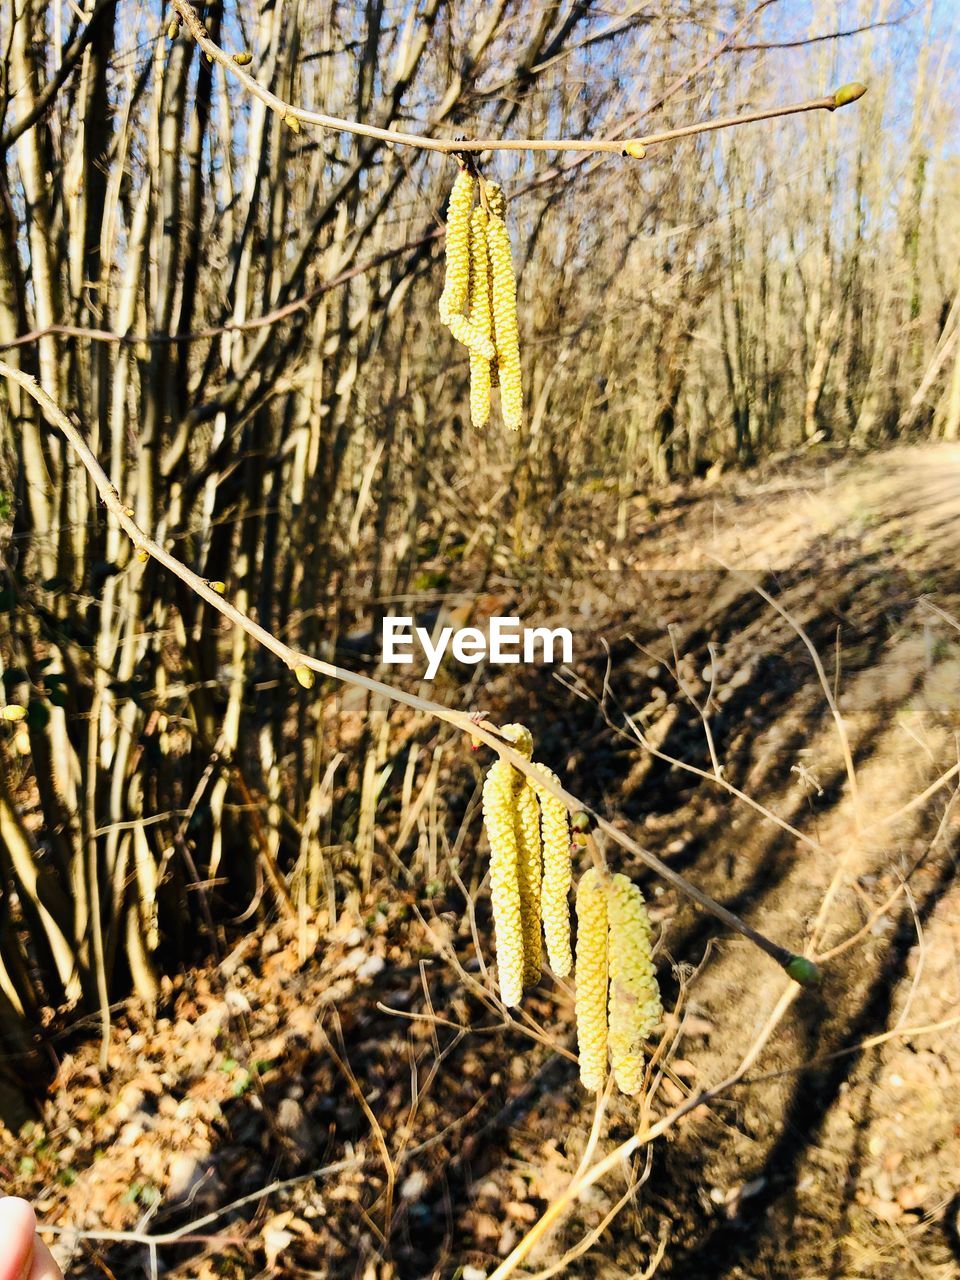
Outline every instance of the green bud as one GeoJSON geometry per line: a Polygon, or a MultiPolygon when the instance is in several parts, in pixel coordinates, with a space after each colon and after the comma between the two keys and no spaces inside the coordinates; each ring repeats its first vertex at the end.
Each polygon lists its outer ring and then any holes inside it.
{"type": "Polygon", "coordinates": [[[11,703],[4,706],[2,714],[4,719],[11,722],[18,722],[24,719],[27,713],[26,708],[18,704],[11,703]]]}
{"type": "Polygon", "coordinates": [[[295,116],[291,114],[286,114],[283,119],[284,123],[293,133],[298,134],[301,129],[301,125],[299,119],[295,116]]]}
{"type": "Polygon", "coordinates": [[[833,96],[833,102],[834,108],[839,108],[857,100],[866,93],[867,87],[863,84],[859,82],[851,82],[840,87],[833,96]]]}
{"type": "Polygon", "coordinates": [[[209,582],[210,588],[219,595],[223,595],[225,592],[225,582],[218,580],[213,580],[209,582]]]}
{"type": "Polygon", "coordinates": [[[232,56],[233,60],[237,66],[248,66],[252,61],[252,54],[248,51],[245,50],[236,52],[232,56]]]}
{"type": "Polygon", "coordinates": [[[581,832],[589,832],[591,825],[590,815],[583,810],[579,810],[572,815],[571,824],[574,831],[581,832]]]}
{"type": "Polygon", "coordinates": [[[793,955],[785,967],[787,974],[799,985],[810,988],[819,986],[822,980],[822,972],[815,962],[807,957],[799,955],[793,955]]]}
{"type": "Polygon", "coordinates": [[[294,673],[298,681],[303,687],[308,689],[312,688],[315,682],[315,674],[310,668],[303,664],[301,664],[294,668],[294,673]]]}

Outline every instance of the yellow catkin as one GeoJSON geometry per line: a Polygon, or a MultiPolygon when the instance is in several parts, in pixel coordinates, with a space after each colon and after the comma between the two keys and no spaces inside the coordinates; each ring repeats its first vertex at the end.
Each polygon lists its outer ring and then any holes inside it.
{"type": "Polygon", "coordinates": [[[508,231],[502,214],[492,210],[501,207],[502,196],[495,191],[493,199],[488,195],[488,203],[491,207],[487,230],[488,248],[491,271],[491,291],[494,333],[503,421],[508,428],[518,430],[522,422],[523,404],[517,311],[516,286],[508,231]]]}
{"type": "Polygon", "coordinates": [[[495,351],[492,341],[488,338],[484,338],[470,321],[469,316],[458,313],[448,313],[444,319],[442,311],[441,316],[455,339],[463,345],[467,347],[470,352],[476,351],[489,361],[493,359],[495,351]]]}
{"type": "Polygon", "coordinates": [[[519,1004],[522,994],[524,970],[524,954],[521,903],[518,869],[518,851],[516,809],[516,771],[505,761],[499,760],[489,769],[484,783],[482,801],[484,823],[490,847],[491,894],[501,999],[506,1006],[519,1004]]]}
{"type": "Polygon", "coordinates": [[[603,1087],[606,1076],[607,1052],[607,958],[608,937],[606,889],[600,871],[591,867],[579,881],[576,900],[578,926],[576,956],[576,996],[575,1005],[579,1054],[580,1080],[587,1089],[598,1090],[603,1087]]]}
{"type": "MultiPolygon", "coordinates": [[[[543,873],[541,895],[541,912],[550,966],[558,978],[569,975],[572,964],[569,905],[568,900],[572,877],[571,844],[568,814],[564,803],[541,787],[536,787],[541,813],[543,873]]],[[[539,773],[555,782],[559,782],[557,775],[545,765],[537,763],[535,767],[539,773]]]]}
{"type": "MultiPolygon", "coordinates": [[[[532,985],[539,981],[542,964],[540,901],[541,862],[539,818],[535,793],[527,786],[525,776],[511,767],[514,789],[514,814],[517,842],[517,864],[521,906],[521,922],[524,950],[524,985],[532,985]]],[[[531,760],[534,745],[532,733],[523,723],[515,722],[501,726],[500,734],[524,759],[531,760]]]]}
{"type": "Polygon", "coordinates": [[[625,1094],[635,1094],[642,1086],[644,1074],[643,1044],[662,1017],[662,1005],[652,955],[652,927],[642,893],[625,875],[617,874],[610,881],[608,899],[609,934],[609,1043],[613,1069],[618,1086],[625,1094]]]}
{"type": "MultiPolygon", "coordinates": [[[[469,320],[479,337],[492,345],[492,317],[489,287],[489,263],[487,245],[487,211],[479,204],[472,212],[470,227],[470,261],[469,320]]],[[[477,428],[485,428],[490,418],[491,359],[475,344],[470,351],[470,403],[472,424],[477,428]]]]}
{"type": "Polygon", "coordinates": [[[492,339],[484,337],[477,329],[466,314],[445,312],[441,309],[441,317],[455,339],[472,353],[475,351],[490,362],[494,358],[495,352],[492,339]]]}
{"type": "Polygon", "coordinates": [[[506,213],[506,197],[499,183],[485,183],[485,192],[489,213],[503,219],[506,213]]]}
{"type": "Polygon", "coordinates": [[[456,178],[449,202],[446,230],[446,269],[444,286],[439,303],[440,319],[450,330],[455,339],[487,359],[492,359],[495,353],[491,337],[482,333],[473,323],[468,312],[470,289],[471,217],[473,205],[474,179],[467,171],[461,171],[456,178]]]}
{"type": "MultiPolygon", "coordinates": [[[[489,213],[504,218],[506,210],[506,201],[501,187],[494,183],[488,183],[485,188],[489,213]]],[[[498,357],[495,354],[490,364],[491,388],[500,388],[498,357]]],[[[488,294],[491,310],[491,330],[492,328],[492,271],[489,260],[489,247],[487,251],[488,294]]]]}
{"type": "Polygon", "coordinates": [[[445,248],[445,273],[444,286],[439,305],[442,320],[446,324],[450,315],[464,313],[468,302],[470,259],[470,222],[474,196],[474,178],[465,170],[461,170],[455,180],[448,205],[445,248]]]}
{"type": "Polygon", "coordinates": [[[541,923],[541,881],[542,875],[540,813],[535,787],[524,778],[518,788],[516,798],[516,811],[518,858],[518,875],[520,892],[524,966],[524,986],[533,986],[540,980],[542,967],[541,923]]]}
{"type": "Polygon", "coordinates": [[[506,742],[510,743],[517,752],[526,759],[531,759],[533,751],[533,738],[529,729],[521,723],[517,722],[501,726],[500,735],[506,742]]]}

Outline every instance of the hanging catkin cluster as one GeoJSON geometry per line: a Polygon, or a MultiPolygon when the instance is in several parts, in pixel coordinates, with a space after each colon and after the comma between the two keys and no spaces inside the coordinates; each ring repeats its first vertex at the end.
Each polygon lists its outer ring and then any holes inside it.
{"type": "MultiPolygon", "coordinates": [[[[571,969],[570,922],[567,900],[571,879],[571,844],[567,814],[564,805],[505,761],[500,759],[488,770],[483,789],[483,818],[490,848],[491,891],[501,998],[508,1007],[520,1003],[523,987],[535,984],[540,979],[542,964],[541,927],[545,935],[550,965],[557,976],[566,976],[571,969]]],[[[501,734],[526,759],[532,758],[533,738],[526,726],[515,724],[502,727],[501,734]]],[[[539,763],[536,767],[543,777],[555,776],[539,763]]]]}
{"type": "Polygon", "coordinates": [[[602,1089],[606,1074],[608,1051],[618,1086],[625,1094],[634,1094],[642,1087],[644,1072],[643,1042],[648,1039],[662,1016],[662,1005],[652,955],[652,928],[641,891],[624,875],[607,876],[593,867],[582,876],[576,898],[577,921],[576,1012],[581,1080],[586,1089],[602,1089]]]}
{"type": "Polygon", "coordinates": [[[446,274],[439,306],[440,317],[456,339],[468,348],[470,355],[470,392],[471,422],[480,429],[490,420],[491,388],[499,384],[503,422],[508,428],[516,430],[521,426],[523,407],[515,277],[509,238],[505,222],[506,200],[498,184],[485,184],[481,203],[474,207],[474,178],[464,169],[457,176],[449,202],[446,232],[446,274]]]}

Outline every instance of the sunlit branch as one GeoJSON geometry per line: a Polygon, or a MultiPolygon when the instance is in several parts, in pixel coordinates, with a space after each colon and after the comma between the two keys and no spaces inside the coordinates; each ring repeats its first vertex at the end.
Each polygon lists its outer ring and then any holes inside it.
{"type": "Polygon", "coordinates": [[[560,785],[534,771],[533,765],[500,737],[495,726],[367,676],[295,650],[231,604],[210,582],[195,573],[140,528],[80,431],[46,391],[27,373],[0,361],[0,374],[19,385],[41,406],[49,422],[63,434],[95,484],[102,501],[133,542],[139,555],[153,558],[186,584],[191,591],[289,666],[301,684],[309,688],[314,682],[314,673],[368,691],[449,724],[461,733],[482,742],[561,800],[570,812],[585,811],[596,829],[727,926],[753,942],[802,985],[816,985],[821,978],[816,964],[771,940],[695,886],[560,785]]]}
{"type": "Polygon", "coordinates": [[[442,139],[397,131],[325,114],[289,103],[265,87],[209,36],[195,9],[185,0],[172,0],[172,6],[203,53],[232,73],[246,90],[295,127],[301,123],[352,134],[397,146],[404,146],[448,154],[493,151],[557,152],[564,151],[642,156],[648,147],[705,133],[800,113],[821,110],[832,111],[862,96],[866,88],[859,84],[847,85],[831,94],[795,103],[722,117],[635,138],[616,139],[442,139]]]}

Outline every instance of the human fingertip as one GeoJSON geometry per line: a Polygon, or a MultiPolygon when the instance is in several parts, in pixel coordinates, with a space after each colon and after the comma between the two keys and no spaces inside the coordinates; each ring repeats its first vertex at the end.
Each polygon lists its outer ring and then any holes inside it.
{"type": "Polygon", "coordinates": [[[31,1204],[17,1197],[2,1197],[0,1201],[0,1280],[24,1280],[30,1269],[34,1254],[36,1219],[31,1204]]]}
{"type": "Polygon", "coordinates": [[[37,1240],[31,1269],[29,1273],[29,1280],[63,1280],[62,1273],[48,1248],[42,1240],[37,1240]]]}

